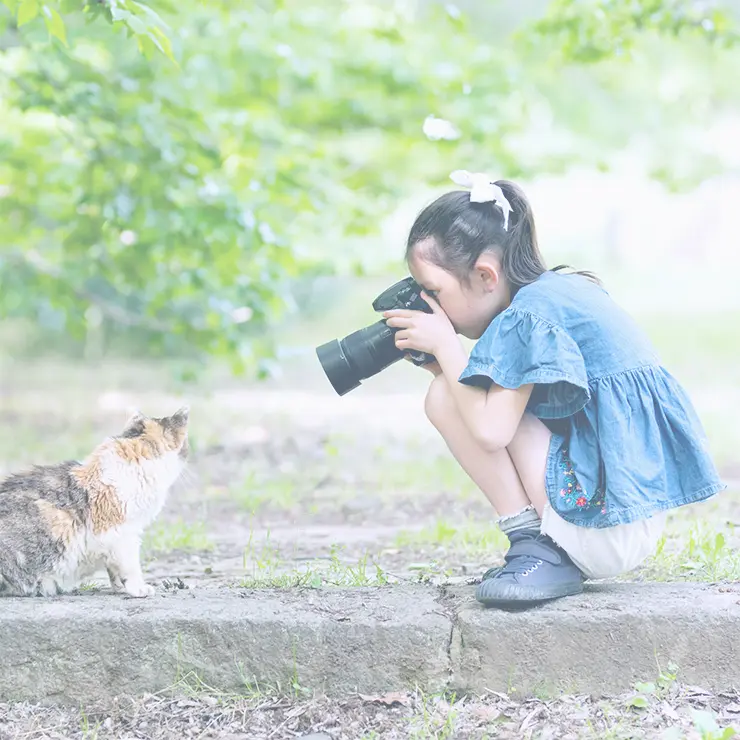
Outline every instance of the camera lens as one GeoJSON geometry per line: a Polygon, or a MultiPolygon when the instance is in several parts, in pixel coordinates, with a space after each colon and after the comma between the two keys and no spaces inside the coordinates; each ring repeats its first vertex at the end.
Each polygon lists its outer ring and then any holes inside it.
{"type": "Polygon", "coordinates": [[[348,360],[340,340],[334,339],[320,346],[316,350],[318,358],[327,377],[335,390],[340,396],[344,395],[361,384],[348,360]]]}
{"type": "Polygon", "coordinates": [[[394,336],[395,332],[382,320],[348,335],[340,340],[332,340],[317,348],[317,356],[327,377],[337,393],[342,396],[360,385],[362,380],[371,377],[402,358],[403,352],[395,347],[394,336]]]}

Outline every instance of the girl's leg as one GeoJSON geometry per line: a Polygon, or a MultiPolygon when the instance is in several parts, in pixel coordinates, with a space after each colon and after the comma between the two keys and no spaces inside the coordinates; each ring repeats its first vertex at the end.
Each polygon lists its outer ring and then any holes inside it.
{"type": "Polygon", "coordinates": [[[509,517],[531,504],[541,517],[546,500],[545,487],[545,468],[551,434],[546,426],[534,416],[526,413],[509,448],[493,453],[483,450],[475,441],[458,412],[444,376],[439,374],[432,382],[426,396],[425,409],[427,417],[443,438],[454,457],[473,481],[484,493],[500,517],[509,517]]]}
{"type": "Polygon", "coordinates": [[[457,461],[484,493],[501,517],[499,525],[509,538],[511,547],[505,558],[506,564],[480,583],[475,597],[486,606],[525,605],[580,592],[584,581],[581,574],[565,552],[548,537],[540,534],[540,517],[547,501],[545,489],[545,471],[550,439],[550,431],[534,416],[526,413],[514,438],[507,449],[492,453],[485,451],[476,443],[458,412],[444,376],[439,374],[431,383],[425,402],[425,410],[428,418],[440,433],[457,461]],[[531,505],[536,509],[538,515],[527,509],[531,505]]]}

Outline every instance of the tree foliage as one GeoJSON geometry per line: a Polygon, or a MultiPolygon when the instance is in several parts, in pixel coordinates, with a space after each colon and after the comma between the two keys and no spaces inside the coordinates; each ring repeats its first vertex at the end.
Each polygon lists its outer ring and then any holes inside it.
{"type": "MultiPolygon", "coordinates": [[[[527,62],[505,44],[494,44],[452,6],[434,6],[421,21],[405,3],[335,0],[315,4],[297,0],[138,2],[134,0],[2,0],[0,19],[0,316],[22,317],[80,339],[92,330],[133,331],[154,351],[227,358],[238,371],[270,351],[257,332],[284,309],[295,276],[352,266],[354,258],[344,251],[342,237],[372,230],[381,215],[419,183],[440,184],[455,167],[489,168],[512,178],[598,161],[604,151],[620,147],[636,125],[660,127],[660,121],[642,104],[652,93],[636,84],[623,101],[632,119],[613,117],[613,104],[601,106],[582,92],[590,85],[594,95],[625,95],[623,75],[613,70],[570,87],[568,72],[540,63],[544,45],[527,62]],[[561,148],[536,146],[542,121],[571,138],[561,148]]],[[[610,36],[628,37],[642,16],[620,11],[621,3],[597,0],[610,25],[605,29],[574,0],[558,0],[537,31],[579,58],[607,55],[610,36]]],[[[633,0],[623,6],[648,8],[654,0],[633,0]]]]}
{"type": "Polygon", "coordinates": [[[590,63],[629,53],[642,36],[652,33],[679,38],[697,37],[722,47],[735,46],[740,40],[735,21],[725,5],[703,0],[554,0],[549,5],[546,15],[533,25],[533,39],[555,39],[564,58],[575,61],[590,63]]]}
{"type": "Polygon", "coordinates": [[[88,22],[104,19],[109,23],[125,28],[129,36],[135,37],[140,51],[150,57],[154,50],[158,50],[174,61],[166,24],[150,5],[132,0],[2,0],[9,12],[11,18],[18,29],[38,18],[42,19],[51,38],[57,38],[66,48],[68,44],[66,26],[63,16],[79,11],[88,22]]]}

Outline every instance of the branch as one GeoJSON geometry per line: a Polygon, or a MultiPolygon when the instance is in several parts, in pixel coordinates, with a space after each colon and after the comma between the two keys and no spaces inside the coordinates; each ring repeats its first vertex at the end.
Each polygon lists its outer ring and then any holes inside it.
{"type": "Polygon", "coordinates": [[[36,250],[22,251],[17,249],[12,251],[7,256],[9,260],[19,263],[45,276],[60,282],[79,298],[99,308],[106,317],[122,325],[152,330],[164,333],[171,333],[177,329],[174,325],[146,316],[133,314],[125,309],[86,289],[74,287],[57,268],[49,264],[36,250]]]}

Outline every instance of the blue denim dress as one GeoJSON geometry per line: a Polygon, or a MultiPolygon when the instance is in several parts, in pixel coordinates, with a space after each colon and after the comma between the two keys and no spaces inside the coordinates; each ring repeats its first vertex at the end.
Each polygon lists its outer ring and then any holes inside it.
{"type": "Polygon", "coordinates": [[[576,525],[601,528],[648,518],[657,512],[704,500],[724,489],[710,455],[705,432],[686,392],[661,364],[648,338],[602,287],[582,275],[548,272],[518,291],[509,307],[494,319],[474,347],[459,382],[486,388],[492,382],[511,389],[527,384],[535,385],[527,408],[552,430],[546,470],[546,493],[553,508],[561,517],[576,525]]]}

